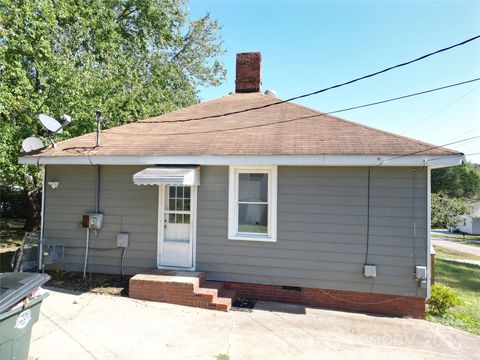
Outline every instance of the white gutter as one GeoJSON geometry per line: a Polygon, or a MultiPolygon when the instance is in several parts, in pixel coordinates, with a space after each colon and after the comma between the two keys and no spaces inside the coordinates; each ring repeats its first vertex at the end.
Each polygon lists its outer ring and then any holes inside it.
{"type": "Polygon", "coordinates": [[[168,165],[277,165],[304,166],[428,166],[432,168],[460,165],[464,157],[463,155],[437,156],[414,155],[410,156],[398,157],[391,155],[278,155],[252,156],[232,155],[178,156],[55,156],[27,156],[19,157],[19,164],[32,164],[43,165],[47,164],[68,165],[153,165],[157,164],[168,165]]]}

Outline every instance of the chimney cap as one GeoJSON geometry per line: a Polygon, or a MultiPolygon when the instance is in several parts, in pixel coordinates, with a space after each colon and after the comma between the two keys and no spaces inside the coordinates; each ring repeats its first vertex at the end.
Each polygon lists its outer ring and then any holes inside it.
{"type": "Polygon", "coordinates": [[[261,52],[245,52],[243,53],[237,53],[236,58],[236,87],[235,91],[238,93],[259,92],[261,85],[261,52]]]}

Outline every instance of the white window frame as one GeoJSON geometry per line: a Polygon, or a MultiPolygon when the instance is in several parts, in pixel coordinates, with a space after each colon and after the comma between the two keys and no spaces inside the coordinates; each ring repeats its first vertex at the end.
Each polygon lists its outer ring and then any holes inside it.
{"type": "Polygon", "coordinates": [[[277,242],[277,177],[277,166],[229,166],[229,196],[228,219],[228,239],[231,240],[257,241],[270,242],[277,242]],[[244,233],[238,232],[238,205],[239,177],[239,173],[268,173],[268,220],[267,225],[268,231],[266,235],[251,233],[244,233]]]}

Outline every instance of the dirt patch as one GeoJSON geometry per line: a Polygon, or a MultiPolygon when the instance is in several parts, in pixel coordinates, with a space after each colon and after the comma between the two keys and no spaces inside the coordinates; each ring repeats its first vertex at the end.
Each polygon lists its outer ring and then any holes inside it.
{"type": "Polygon", "coordinates": [[[106,294],[116,296],[128,296],[128,287],[130,276],[122,276],[98,274],[89,274],[84,280],[81,273],[71,272],[68,273],[59,271],[48,272],[52,279],[45,286],[60,288],[80,292],[90,292],[100,294],[106,294]]]}

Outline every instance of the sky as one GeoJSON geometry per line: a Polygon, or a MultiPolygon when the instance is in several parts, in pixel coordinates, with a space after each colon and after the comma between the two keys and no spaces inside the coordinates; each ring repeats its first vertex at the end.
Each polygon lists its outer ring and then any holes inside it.
{"type": "MultiPolygon", "coordinates": [[[[451,45],[480,34],[480,1],[353,1],[215,1],[193,0],[189,4],[191,18],[197,18],[207,12],[223,26],[220,32],[226,52],[220,59],[227,70],[226,80],[219,87],[200,87],[200,99],[204,101],[223,96],[234,90],[235,78],[235,54],[239,52],[262,51],[262,91],[275,89],[279,98],[284,99],[310,92],[377,71],[451,45]]],[[[339,114],[343,118],[384,130],[440,145],[480,135],[480,81],[430,94],[339,114]]],[[[296,101],[301,104],[326,112],[413,93],[480,77],[480,38],[463,46],[396,70],[337,89],[296,101]]],[[[447,146],[467,154],[480,152],[480,138],[447,146]]],[[[480,163],[480,155],[466,157],[471,161],[480,163]]]]}

